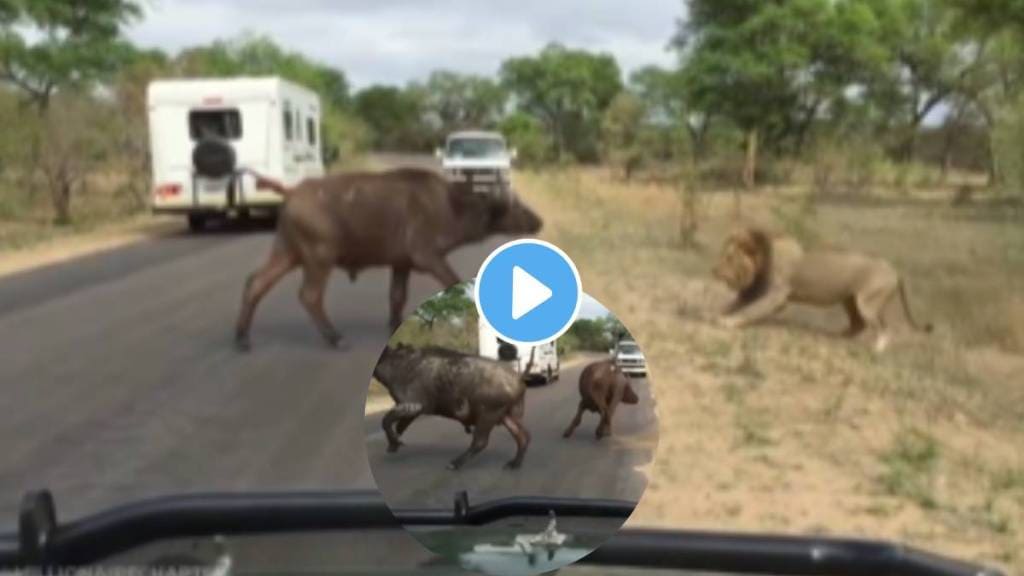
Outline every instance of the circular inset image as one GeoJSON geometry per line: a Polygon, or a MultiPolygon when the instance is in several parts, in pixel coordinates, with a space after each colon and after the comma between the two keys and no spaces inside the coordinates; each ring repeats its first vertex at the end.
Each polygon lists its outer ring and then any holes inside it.
{"type": "Polygon", "coordinates": [[[541,574],[579,560],[615,533],[630,515],[648,483],[642,468],[652,460],[657,441],[657,421],[643,352],[616,317],[584,293],[577,320],[555,341],[535,345],[511,344],[479,317],[471,283],[462,283],[429,298],[398,328],[378,360],[367,396],[365,432],[370,466],[379,489],[400,522],[429,550],[470,570],[499,575],[541,574]]]}

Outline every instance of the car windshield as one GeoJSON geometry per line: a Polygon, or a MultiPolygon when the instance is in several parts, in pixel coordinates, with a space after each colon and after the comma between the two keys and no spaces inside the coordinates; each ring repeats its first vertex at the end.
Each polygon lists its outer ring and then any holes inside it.
{"type": "Polygon", "coordinates": [[[507,154],[505,143],[502,139],[490,137],[484,138],[460,138],[450,138],[447,148],[447,156],[454,159],[497,159],[504,158],[507,154]]]}
{"type": "Polygon", "coordinates": [[[641,353],[640,349],[637,345],[633,344],[625,343],[627,344],[619,344],[619,353],[629,355],[636,355],[641,353]]]}

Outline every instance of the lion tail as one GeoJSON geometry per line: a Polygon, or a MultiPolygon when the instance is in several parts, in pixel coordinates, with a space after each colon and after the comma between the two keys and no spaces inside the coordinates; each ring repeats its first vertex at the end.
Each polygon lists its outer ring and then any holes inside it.
{"type": "Polygon", "coordinates": [[[906,317],[910,325],[916,330],[920,332],[931,333],[935,327],[931,323],[919,324],[915,319],[911,311],[908,297],[906,291],[904,282],[900,279],[898,286],[901,303],[906,317]]]}

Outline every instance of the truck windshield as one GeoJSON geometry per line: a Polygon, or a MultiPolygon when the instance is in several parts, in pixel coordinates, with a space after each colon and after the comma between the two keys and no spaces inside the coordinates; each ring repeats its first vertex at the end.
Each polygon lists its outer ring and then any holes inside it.
{"type": "Polygon", "coordinates": [[[621,344],[619,347],[619,354],[626,354],[630,355],[639,354],[640,350],[638,346],[634,344],[621,344]]]}
{"type": "Polygon", "coordinates": [[[506,152],[505,144],[503,140],[495,138],[457,138],[449,141],[447,149],[447,155],[452,158],[480,159],[495,158],[499,158],[505,156],[506,152]]]}

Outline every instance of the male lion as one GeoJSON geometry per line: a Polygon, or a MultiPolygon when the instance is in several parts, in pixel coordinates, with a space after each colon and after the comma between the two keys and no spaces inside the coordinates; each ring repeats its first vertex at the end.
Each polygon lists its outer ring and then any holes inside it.
{"type": "Polygon", "coordinates": [[[721,324],[730,328],[737,328],[763,319],[775,314],[791,302],[823,306],[842,304],[851,322],[845,335],[854,337],[868,327],[877,330],[876,351],[883,352],[890,342],[884,313],[898,292],[905,316],[910,326],[919,331],[930,332],[932,325],[919,326],[911,315],[903,283],[894,267],[887,261],[858,253],[834,250],[804,250],[795,239],[784,236],[772,236],[762,230],[750,228],[735,232],[726,241],[719,261],[714,268],[713,275],[737,292],[737,297],[720,319],[721,324]]]}

